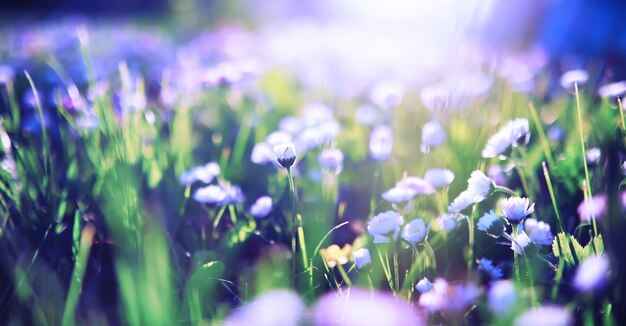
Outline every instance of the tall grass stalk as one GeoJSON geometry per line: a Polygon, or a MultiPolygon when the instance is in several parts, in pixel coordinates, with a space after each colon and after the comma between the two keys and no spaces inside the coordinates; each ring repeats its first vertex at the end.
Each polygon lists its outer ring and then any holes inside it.
{"type": "MultiPolygon", "coordinates": [[[[578,122],[579,128],[579,132],[583,162],[586,183],[587,185],[586,193],[590,200],[592,197],[591,185],[590,181],[586,156],[586,152],[583,132],[582,117],[582,109],[581,109],[579,92],[577,83],[575,83],[575,92],[577,111],[578,122]]],[[[594,232],[594,237],[598,236],[596,221],[595,213],[591,210],[592,223],[594,232]]]]}

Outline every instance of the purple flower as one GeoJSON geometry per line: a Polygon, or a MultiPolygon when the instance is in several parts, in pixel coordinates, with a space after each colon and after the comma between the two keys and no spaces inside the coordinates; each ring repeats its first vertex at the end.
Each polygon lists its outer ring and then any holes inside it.
{"type": "Polygon", "coordinates": [[[515,288],[515,284],[509,280],[499,280],[491,283],[491,286],[488,295],[488,304],[490,309],[494,314],[503,315],[508,314],[517,301],[517,293],[515,288]]]}
{"type": "Polygon", "coordinates": [[[357,108],[357,109],[355,113],[355,118],[358,123],[362,125],[367,125],[365,126],[373,125],[376,121],[378,117],[378,113],[376,109],[373,107],[369,105],[362,105],[357,108]]]}
{"type": "Polygon", "coordinates": [[[388,293],[355,288],[351,288],[344,292],[330,292],[321,297],[313,308],[313,325],[335,326],[388,325],[423,325],[424,321],[419,317],[416,311],[410,305],[388,293]]]}
{"type": "Polygon", "coordinates": [[[258,297],[251,302],[246,304],[239,308],[235,309],[229,317],[224,322],[224,326],[234,326],[257,325],[262,326],[285,325],[298,325],[303,322],[306,307],[299,295],[293,292],[285,290],[274,290],[258,297]],[[274,309],[279,306],[282,309],[274,309]]]}
{"type": "Polygon", "coordinates": [[[536,308],[532,308],[523,313],[522,315],[517,318],[514,324],[516,326],[525,326],[529,325],[542,326],[565,326],[572,325],[572,319],[569,312],[564,307],[550,306],[544,306],[536,308]]]}
{"type": "Polygon", "coordinates": [[[587,258],[578,268],[574,280],[574,287],[582,292],[591,293],[600,289],[606,284],[610,267],[610,260],[604,255],[597,255],[587,258]]]}
{"type": "Polygon", "coordinates": [[[260,219],[263,218],[267,217],[267,216],[270,212],[272,208],[272,198],[268,196],[263,196],[258,198],[255,202],[250,208],[250,214],[256,218],[260,219]]]}
{"type": "Polygon", "coordinates": [[[591,148],[586,151],[586,157],[587,163],[592,165],[598,163],[601,157],[601,150],[598,148],[591,148]]]}
{"type": "Polygon", "coordinates": [[[601,220],[604,216],[606,212],[607,203],[607,199],[606,195],[602,194],[603,195],[596,195],[589,199],[583,200],[577,209],[581,222],[587,223],[591,223],[592,219],[601,220]]]}
{"type": "Polygon", "coordinates": [[[439,278],[434,282],[431,290],[421,295],[419,299],[419,305],[430,312],[440,312],[446,315],[458,315],[463,314],[474,301],[480,293],[479,289],[474,284],[450,284],[443,279],[439,278]]]}

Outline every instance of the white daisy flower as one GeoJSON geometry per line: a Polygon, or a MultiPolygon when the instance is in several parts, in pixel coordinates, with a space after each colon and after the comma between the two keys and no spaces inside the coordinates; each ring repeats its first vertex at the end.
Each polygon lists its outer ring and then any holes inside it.
{"type": "Polygon", "coordinates": [[[522,197],[510,197],[502,200],[498,203],[498,210],[499,214],[509,222],[513,224],[517,224],[521,222],[524,218],[528,216],[534,212],[534,203],[530,205],[528,198],[522,197]]]}
{"type": "Polygon", "coordinates": [[[405,225],[402,231],[401,236],[404,240],[414,245],[421,242],[425,239],[428,230],[423,220],[419,218],[413,220],[405,225]]]}
{"type": "Polygon", "coordinates": [[[477,224],[477,228],[482,231],[486,233],[490,236],[496,238],[500,237],[504,232],[506,228],[504,223],[500,217],[492,210],[492,211],[485,213],[479,220],[477,224]]]}
{"type": "Polygon", "coordinates": [[[296,158],[296,152],[294,143],[285,143],[279,144],[273,147],[274,153],[279,164],[285,168],[289,168],[295,164],[296,158]]]}
{"type": "Polygon", "coordinates": [[[528,249],[532,247],[533,243],[526,233],[522,231],[522,232],[516,235],[513,234],[512,236],[515,241],[512,241],[511,248],[515,253],[519,255],[523,255],[528,249]]]}
{"type": "Polygon", "coordinates": [[[455,174],[451,170],[445,169],[428,169],[424,175],[424,179],[434,187],[446,187],[451,184],[455,177],[455,174]]]}
{"type": "Polygon", "coordinates": [[[429,195],[434,193],[435,191],[434,187],[426,180],[419,177],[412,176],[408,176],[396,183],[396,187],[400,187],[409,189],[413,191],[417,195],[429,195]]]}
{"type": "Polygon", "coordinates": [[[480,170],[474,170],[471,174],[468,180],[468,186],[467,190],[472,193],[480,197],[485,198],[491,194],[495,187],[495,183],[480,170]]]}
{"type": "Polygon", "coordinates": [[[367,230],[370,235],[374,237],[373,243],[388,243],[397,240],[400,232],[400,229],[404,221],[403,217],[398,213],[394,211],[387,211],[374,216],[368,223],[367,230]]]}
{"type": "Polygon", "coordinates": [[[577,209],[579,216],[581,221],[585,223],[591,223],[592,219],[601,220],[604,216],[606,212],[607,204],[607,199],[606,195],[603,194],[594,196],[589,199],[583,200],[579,205],[577,209]]]}
{"type": "Polygon", "coordinates": [[[576,70],[571,70],[566,72],[561,76],[560,80],[560,84],[566,91],[570,92],[574,92],[576,83],[579,89],[585,85],[589,78],[589,74],[584,70],[578,69],[576,70]]]}
{"type": "Polygon", "coordinates": [[[551,246],[553,241],[554,236],[552,235],[549,224],[542,221],[539,221],[533,218],[529,218],[524,221],[524,231],[529,237],[532,241],[539,245],[546,246],[551,246]]]}
{"type": "Polygon", "coordinates": [[[492,158],[498,156],[502,159],[506,157],[508,151],[511,146],[516,147],[528,143],[530,135],[529,124],[527,119],[523,118],[517,118],[506,123],[502,128],[489,138],[482,152],[482,156],[485,158],[492,158]]]}
{"type": "Polygon", "coordinates": [[[408,201],[414,198],[418,194],[414,190],[404,187],[399,187],[395,187],[390,189],[386,191],[381,195],[383,199],[389,202],[394,203],[399,203],[403,202],[408,201]]]}

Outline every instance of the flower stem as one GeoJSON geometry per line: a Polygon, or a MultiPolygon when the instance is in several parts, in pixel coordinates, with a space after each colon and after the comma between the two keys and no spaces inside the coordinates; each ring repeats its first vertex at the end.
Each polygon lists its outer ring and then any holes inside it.
{"type": "Polygon", "coordinates": [[[348,275],[345,270],[341,264],[338,264],[337,267],[343,280],[345,281],[348,286],[352,286],[352,283],[348,275]]]}
{"type": "Polygon", "coordinates": [[[473,264],[473,257],[474,235],[474,215],[475,215],[477,211],[477,207],[475,204],[472,209],[472,213],[469,215],[467,219],[468,223],[469,251],[468,250],[467,267],[468,273],[470,272],[473,264]]]}
{"type": "Polygon", "coordinates": [[[291,235],[291,242],[292,258],[291,256],[292,264],[292,274],[294,283],[294,287],[297,284],[296,279],[296,275],[297,271],[296,266],[296,240],[297,218],[297,206],[295,189],[294,185],[292,172],[289,166],[287,169],[289,184],[292,200],[292,212],[291,235]]]}
{"type": "MultiPolygon", "coordinates": [[[[520,279],[520,269],[519,265],[518,256],[517,252],[514,251],[514,271],[516,279],[519,283],[520,279]]],[[[514,224],[512,228],[513,228],[513,234],[512,241],[516,241],[514,239],[515,236],[517,236],[518,229],[518,225],[516,225],[514,224]]],[[[522,247],[518,245],[518,247],[520,247],[521,248],[522,247]]]]}

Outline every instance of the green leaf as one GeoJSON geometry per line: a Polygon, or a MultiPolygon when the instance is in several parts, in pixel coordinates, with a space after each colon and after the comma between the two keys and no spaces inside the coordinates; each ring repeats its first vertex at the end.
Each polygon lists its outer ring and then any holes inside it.
{"type": "Polygon", "coordinates": [[[583,254],[583,256],[585,259],[591,256],[595,255],[599,255],[604,253],[604,248],[603,239],[601,235],[598,235],[584,247],[583,254]],[[595,247],[595,252],[594,249],[594,245],[595,247]]]}
{"type": "Polygon", "coordinates": [[[552,248],[553,252],[556,257],[560,257],[559,245],[557,239],[560,241],[562,254],[563,258],[567,265],[574,266],[576,261],[570,248],[569,242],[570,240],[572,244],[578,261],[582,260],[584,248],[581,246],[576,239],[568,234],[562,232],[557,235],[553,241],[552,248]]]}

